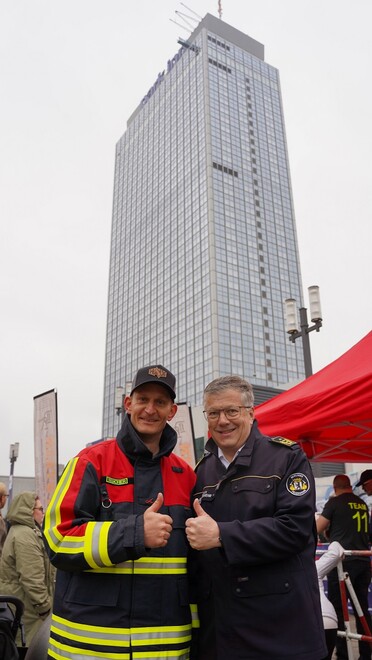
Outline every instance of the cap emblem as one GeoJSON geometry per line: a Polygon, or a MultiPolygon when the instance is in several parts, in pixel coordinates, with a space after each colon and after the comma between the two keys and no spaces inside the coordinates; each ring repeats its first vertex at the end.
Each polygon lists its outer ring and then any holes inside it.
{"type": "Polygon", "coordinates": [[[158,368],[160,367],[155,367],[150,369],[149,369],[148,373],[150,374],[148,375],[154,376],[158,378],[166,378],[168,374],[167,373],[165,370],[158,368]]]}

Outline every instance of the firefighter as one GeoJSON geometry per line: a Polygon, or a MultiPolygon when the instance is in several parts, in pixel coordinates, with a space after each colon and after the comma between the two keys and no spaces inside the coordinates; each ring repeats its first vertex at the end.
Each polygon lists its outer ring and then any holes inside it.
{"type": "Polygon", "coordinates": [[[198,660],[291,660],[320,660],[327,657],[320,604],[318,582],[315,566],[316,535],[315,528],[315,486],[309,462],[297,443],[281,437],[271,438],[261,435],[254,417],[252,385],[238,376],[226,376],[212,381],[204,391],[204,407],[210,435],[204,455],[196,468],[197,477],[194,506],[196,516],[186,520],[186,533],[195,555],[192,566],[198,591],[197,601],[200,623],[198,660]]]}
{"type": "Polygon", "coordinates": [[[185,519],[190,516],[190,496],[196,479],[191,467],[172,452],[178,439],[176,433],[167,423],[176,413],[175,376],[160,364],[140,369],[133,380],[131,394],[124,399],[126,414],[117,437],[85,448],[67,464],[46,512],[44,527],[49,557],[58,570],[49,644],[49,658],[77,660],[83,657],[119,659],[176,657],[182,660],[189,658],[193,608],[189,604],[187,574],[187,541],[185,533],[185,519]]]}

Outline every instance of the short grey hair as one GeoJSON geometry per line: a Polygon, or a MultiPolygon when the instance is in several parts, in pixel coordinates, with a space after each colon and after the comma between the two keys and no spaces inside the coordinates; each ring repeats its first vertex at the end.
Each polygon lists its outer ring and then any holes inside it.
{"type": "Polygon", "coordinates": [[[252,385],[247,381],[239,376],[233,375],[229,375],[227,376],[219,377],[210,382],[206,387],[204,391],[204,405],[207,396],[211,394],[217,394],[230,389],[238,390],[241,394],[243,403],[252,408],[254,404],[254,397],[252,385]]]}

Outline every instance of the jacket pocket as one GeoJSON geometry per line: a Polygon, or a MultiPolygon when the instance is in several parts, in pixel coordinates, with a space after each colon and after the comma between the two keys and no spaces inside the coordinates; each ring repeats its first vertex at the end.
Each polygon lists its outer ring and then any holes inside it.
{"type": "Polygon", "coordinates": [[[262,495],[271,493],[274,489],[275,484],[278,480],[273,477],[257,477],[246,476],[238,478],[231,480],[231,489],[234,494],[238,494],[247,491],[252,491],[258,493],[262,495]]]}
{"type": "Polygon", "coordinates": [[[261,596],[284,594],[289,593],[293,588],[293,584],[294,582],[291,575],[281,574],[283,575],[267,575],[266,578],[259,571],[260,575],[250,574],[242,575],[234,578],[232,582],[232,587],[234,596],[240,598],[247,598],[261,596]]]}
{"type": "Polygon", "coordinates": [[[76,573],[71,576],[70,582],[66,591],[65,600],[68,602],[85,605],[92,605],[93,602],[97,606],[114,606],[118,603],[120,586],[121,581],[117,578],[119,576],[95,573],[76,573]]]}

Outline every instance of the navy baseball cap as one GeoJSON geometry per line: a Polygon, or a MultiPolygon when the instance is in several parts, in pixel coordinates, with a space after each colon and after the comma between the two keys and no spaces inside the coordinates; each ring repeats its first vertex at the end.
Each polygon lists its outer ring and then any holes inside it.
{"type": "Polygon", "coordinates": [[[167,389],[173,401],[175,400],[176,396],[175,390],[176,380],[175,376],[161,365],[145,366],[138,370],[133,380],[130,395],[132,395],[135,389],[142,385],[149,383],[154,383],[162,385],[167,389]]]}
{"type": "Polygon", "coordinates": [[[372,469],[368,469],[362,472],[359,480],[356,484],[356,486],[361,486],[365,483],[370,480],[372,480],[372,469]]]}

